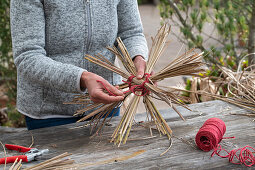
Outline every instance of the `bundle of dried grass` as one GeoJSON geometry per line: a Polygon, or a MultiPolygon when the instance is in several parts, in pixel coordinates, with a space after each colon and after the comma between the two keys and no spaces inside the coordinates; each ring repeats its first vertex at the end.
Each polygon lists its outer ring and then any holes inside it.
{"type": "MultiPolygon", "coordinates": [[[[252,111],[255,111],[255,65],[251,65],[243,70],[244,71],[240,71],[234,72],[227,68],[218,66],[227,77],[224,79],[226,84],[228,85],[228,92],[226,96],[222,96],[213,94],[207,94],[212,96],[215,98],[228,102],[252,111]]],[[[252,115],[255,116],[255,114],[252,115]]]]}
{"type": "Polygon", "coordinates": [[[68,159],[62,159],[71,155],[71,154],[67,153],[67,152],[52,158],[43,162],[33,166],[25,169],[26,170],[51,170],[60,169],[64,166],[69,166],[73,164],[74,162],[74,160],[68,159]]]}
{"type": "Polygon", "coordinates": [[[82,163],[77,163],[69,165],[65,165],[54,167],[51,168],[53,169],[47,169],[50,170],[77,170],[86,169],[90,167],[91,166],[91,168],[96,169],[96,167],[92,167],[93,166],[97,166],[106,164],[110,164],[111,163],[124,161],[135,157],[139,155],[144,153],[146,151],[144,150],[139,150],[130,154],[124,155],[123,156],[119,155],[115,157],[111,158],[107,158],[106,160],[102,160],[94,162],[82,163]]]}
{"type": "MultiPolygon", "coordinates": [[[[204,65],[201,59],[203,53],[196,53],[193,49],[178,57],[177,57],[164,68],[153,75],[149,75],[162,54],[166,46],[167,39],[171,29],[165,23],[159,30],[153,41],[146,67],[146,76],[142,81],[135,78],[132,79],[132,86],[143,84],[145,89],[134,88],[125,94],[125,100],[132,92],[136,94],[132,98],[117,127],[113,133],[111,142],[113,142],[119,146],[121,143],[125,144],[129,135],[136,112],[138,104],[142,97],[150,121],[154,122],[160,134],[167,135],[170,140],[172,131],[156,107],[151,98],[156,98],[165,102],[176,111],[183,120],[185,120],[179,111],[175,108],[174,104],[180,105],[188,109],[185,104],[181,102],[182,98],[169,89],[155,86],[153,82],[164,80],[162,79],[178,76],[188,75],[193,76],[199,76],[198,73],[205,71],[200,67],[204,65]]],[[[89,98],[89,94],[85,95],[79,95],[75,97],[71,104],[82,104],[85,108],[78,110],[75,116],[84,114],[84,112],[94,109],[94,111],[80,119],[79,122],[91,118],[91,123],[94,123],[92,129],[97,127],[96,134],[102,129],[106,122],[112,119],[107,120],[106,118],[114,108],[121,106],[123,101],[108,104],[96,103],[92,103],[89,98]]],[[[130,76],[136,76],[137,72],[133,62],[128,52],[120,38],[117,39],[118,44],[118,48],[114,47],[112,48],[108,47],[108,49],[116,55],[122,63],[126,70],[125,71],[117,67],[107,60],[104,56],[100,55],[91,56],[87,55],[85,58],[91,62],[99,65],[120,75],[129,81],[130,76]]],[[[120,89],[130,88],[130,82],[127,81],[120,85],[120,89]]]]}
{"type": "Polygon", "coordinates": [[[20,159],[18,163],[17,159],[18,161],[18,157],[9,169],[10,170],[17,170],[21,169],[22,165],[21,162],[22,162],[22,158],[21,160],[20,159]]]}
{"type": "MultiPolygon", "coordinates": [[[[181,90],[184,91],[182,95],[186,97],[183,101],[187,103],[193,104],[203,102],[212,101],[210,100],[215,100],[214,98],[206,94],[203,94],[203,92],[206,92],[212,94],[219,94],[219,88],[221,84],[222,86],[224,80],[220,80],[215,82],[209,79],[212,77],[193,77],[187,81],[185,87],[183,87],[183,89],[187,89],[189,91],[181,90]],[[202,90],[202,94],[201,92],[202,90]]],[[[214,79],[218,79],[217,77],[214,79]]]]}

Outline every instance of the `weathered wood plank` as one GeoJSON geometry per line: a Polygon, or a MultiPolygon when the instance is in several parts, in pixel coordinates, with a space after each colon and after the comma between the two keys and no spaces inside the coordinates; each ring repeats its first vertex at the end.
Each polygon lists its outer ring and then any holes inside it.
{"type": "MultiPolygon", "coordinates": [[[[112,126],[108,126],[104,129],[104,133],[100,136],[90,139],[89,136],[89,127],[78,129],[70,129],[81,124],[73,124],[51,128],[42,129],[31,131],[35,140],[35,147],[42,149],[49,148],[50,152],[48,159],[64,152],[68,152],[73,153],[72,158],[78,163],[93,163],[123,156],[129,155],[139,150],[145,150],[145,152],[127,160],[100,165],[96,165],[85,167],[83,169],[173,169],[244,169],[248,169],[243,166],[230,164],[227,159],[220,158],[216,156],[210,159],[211,152],[204,152],[198,149],[195,144],[194,139],[197,132],[206,119],[213,117],[217,117],[221,119],[226,123],[227,129],[225,136],[235,136],[235,139],[222,140],[221,145],[228,150],[234,149],[248,145],[255,147],[255,123],[252,118],[238,115],[230,115],[234,113],[248,113],[250,112],[240,108],[220,101],[213,101],[209,102],[189,105],[193,111],[189,111],[183,108],[178,107],[178,109],[188,121],[182,121],[172,109],[161,110],[161,112],[166,119],[173,131],[174,135],[172,148],[164,156],[159,155],[169,147],[169,141],[165,136],[143,140],[128,141],[126,145],[121,145],[119,148],[108,141],[119,119],[117,118],[111,122],[112,126]]],[[[29,146],[31,142],[31,134],[27,131],[10,134],[0,134],[0,140],[4,143],[8,143],[29,146]]],[[[148,137],[150,136],[150,129],[135,125],[130,135],[129,139],[148,137]]],[[[135,117],[137,122],[145,120],[145,114],[139,114],[135,117]]],[[[34,162],[29,164],[24,164],[24,167],[28,167],[39,162],[34,162]]],[[[158,136],[157,131],[153,130],[153,134],[158,136]]],[[[15,152],[7,152],[11,154],[15,152]]],[[[0,154],[2,157],[2,151],[0,154]]]]}

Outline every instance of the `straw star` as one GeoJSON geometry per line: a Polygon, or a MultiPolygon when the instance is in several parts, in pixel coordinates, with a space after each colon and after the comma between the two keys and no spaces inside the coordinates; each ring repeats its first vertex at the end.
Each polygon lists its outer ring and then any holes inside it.
{"type": "MultiPolygon", "coordinates": [[[[152,43],[152,47],[149,55],[145,72],[146,73],[144,79],[140,80],[136,79],[136,68],[128,52],[120,38],[117,38],[118,48],[114,47],[108,49],[117,56],[127,71],[117,67],[107,60],[106,58],[99,54],[94,56],[88,55],[84,58],[91,62],[99,65],[122,76],[125,80],[123,84],[119,85],[120,89],[130,88],[125,94],[125,99],[132,93],[136,94],[132,98],[119,123],[112,135],[112,141],[119,146],[121,143],[125,144],[129,135],[135,116],[138,104],[142,97],[148,115],[149,115],[151,121],[154,123],[160,134],[167,135],[170,140],[173,133],[169,126],[156,107],[152,100],[152,97],[156,98],[165,102],[176,111],[183,120],[184,120],[183,116],[177,110],[173,104],[180,105],[188,109],[185,104],[181,102],[181,96],[174,94],[172,89],[155,86],[153,82],[158,82],[166,78],[171,78],[171,77],[187,75],[194,76],[198,76],[198,73],[205,71],[200,67],[205,64],[200,60],[204,53],[195,53],[193,49],[176,58],[160,71],[150,76],[150,74],[166,47],[167,39],[171,29],[165,23],[159,30],[152,43]]],[[[94,127],[97,127],[96,134],[102,129],[106,122],[112,119],[107,120],[106,118],[114,108],[121,106],[123,101],[108,104],[96,103],[92,103],[89,98],[89,95],[81,95],[74,98],[73,103],[86,105],[85,109],[78,110],[75,116],[84,114],[84,112],[97,108],[89,114],[80,119],[79,122],[92,118],[91,121],[94,122],[94,127]]]]}

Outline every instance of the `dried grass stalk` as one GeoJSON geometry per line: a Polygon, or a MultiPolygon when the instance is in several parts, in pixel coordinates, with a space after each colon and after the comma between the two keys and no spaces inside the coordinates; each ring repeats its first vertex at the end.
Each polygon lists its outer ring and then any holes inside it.
{"type": "Polygon", "coordinates": [[[223,72],[226,76],[225,80],[225,84],[229,85],[228,86],[228,93],[224,96],[216,95],[209,93],[205,93],[217,99],[218,99],[231,103],[249,110],[254,111],[255,111],[255,65],[251,65],[243,70],[239,70],[236,72],[234,72],[227,68],[218,66],[223,72]]]}
{"type": "Polygon", "coordinates": [[[10,170],[14,170],[14,168],[17,162],[18,158],[16,158],[14,162],[10,168],[8,169],[10,170]]]}
{"type": "MultiPolygon", "coordinates": [[[[216,83],[211,83],[208,78],[205,78],[201,79],[200,86],[200,91],[195,88],[191,88],[191,90],[187,90],[178,88],[170,88],[177,91],[182,91],[189,92],[194,95],[201,95],[202,101],[212,100],[213,98],[221,100],[244,108],[253,111],[251,114],[244,114],[247,116],[255,116],[255,65],[252,65],[248,67],[243,70],[240,70],[240,65],[242,64],[240,61],[239,69],[235,72],[225,67],[217,66],[222,70],[224,77],[225,78],[219,77],[214,77],[212,78],[216,79],[216,83]],[[217,94],[218,89],[217,85],[214,84],[227,85],[227,92],[225,96],[224,96],[217,94]]],[[[195,83],[193,82],[193,84],[197,84],[195,83]]]]}
{"type": "MultiPolygon", "coordinates": [[[[22,166],[21,162],[22,164],[22,162],[22,158],[21,160],[18,160],[20,161],[16,164],[17,163],[13,164],[14,165],[13,169],[11,166],[12,169],[10,170],[19,170],[22,166]]],[[[15,161],[16,162],[17,158],[15,161]]]]}
{"type": "MultiPolygon", "coordinates": [[[[92,163],[79,163],[70,165],[66,165],[55,167],[49,170],[65,170],[69,169],[68,170],[72,169],[76,170],[89,168],[89,166],[95,166],[107,164],[113,163],[117,161],[118,162],[125,161],[129,159],[133,158],[139,155],[144,153],[146,151],[144,150],[139,150],[135,152],[134,152],[131,154],[126,155],[122,156],[119,156],[105,160],[99,161],[92,163]]],[[[46,170],[48,170],[47,168],[46,170]]]]}
{"type": "Polygon", "coordinates": [[[74,163],[74,160],[68,159],[62,159],[71,155],[71,154],[67,153],[67,152],[62,154],[45,161],[36,165],[25,169],[26,170],[39,170],[43,169],[45,170],[52,169],[50,170],[57,169],[60,167],[69,165],[74,163]]]}
{"type": "MultiPolygon", "coordinates": [[[[204,65],[201,59],[204,53],[196,53],[193,49],[176,58],[160,71],[156,73],[149,78],[149,83],[145,83],[145,88],[149,90],[151,94],[147,94],[141,97],[136,95],[132,98],[118,125],[112,135],[112,142],[119,146],[122,143],[126,143],[128,137],[133,123],[139,101],[143,98],[143,100],[148,116],[152,122],[154,122],[160,134],[167,135],[170,140],[172,131],[152,101],[152,97],[157,98],[165,102],[176,111],[184,121],[184,118],[179,111],[175,108],[174,104],[180,105],[186,108],[188,107],[179,100],[183,99],[177,95],[172,91],[166,88],[162,88],[155,86],[153,82],[177,76],[189,75],[194,76],[198,76],[198,73],[205,71],[200,67],[204,65]]],[[[108,47],[108,49],[117,56],[122,63],[126,71],[123,70],[115,66],[107,60],[104,56],[100,55],[90,56],[92,55],[86,55],[85,59],[86,59],[93,63],[101,66],[120,75],[127,80],[132,75],[136,76],[136,69],[132,60],[125,46],[119,37],[117,40],[118,44],[118,48],[114,47],[108,47]]],[[[89,100],[89,95],[80,95],[75,97],[71,104],[81,104],[85,106],[85,108],[77,111],[76,115],[81,115],[85,112],[93,108],[98,108],[80,120],[83,121],[90,118],[94,128],[101,124],[97,130],[96,133],[100,131],[107,120],[105,119],[101,120],[102,117],[110,113],[114,107],[117,107],[121,105],[123,101],[105,105],[101,103],[91,103],[89,100]]],[[[151,73],[155,65],[158,61],[163,52],[166,47],[168,36],[170,32],[170,27],[165,24],[159,30],[153,41],[149,56],[145,73],[151,73]]],[[[134,78],[132,81],[132,85],[140,85],[145,81],[134,78]]],[[[120,85],[120,89],[124,89],[128,87],[127,82],[120,85]]],[[[131,92],[125,93],[125,98],[131,94],[131,92]]],[[[142,92],[135,92],[139,95],[142,92]]]]}
{"type": "Polygon", "coordinates": [[[4,153],[5,157],[5,162],[3,170],[4,169],[5,170],[6,169],[6,165],[7,159],[6,160],[7,156],[6,152],[5,147],[1,141],[0,142],[0,143],[3,148],[4,153]]]}

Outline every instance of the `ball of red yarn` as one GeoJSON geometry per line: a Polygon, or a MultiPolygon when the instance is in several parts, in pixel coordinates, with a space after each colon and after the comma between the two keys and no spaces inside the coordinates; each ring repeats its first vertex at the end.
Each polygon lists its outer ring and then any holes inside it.
{"type": "Polygon", "coordinates": [[[218,118],[211,118],[207,120],[199,130],[196,136],[195,140],[198,147],[204,151],[208,151],[207,152],[213,149],[218,146],[218,145],[221,141],[223,138],[224,134],[226,131],[226,126],[224,122],[220,119],[218,118]]]}
{"type": "MultiPolygon", "coordinates": [[[[226,128],[225,124],[221,119],[217,118],[209,118],[203,125],[199,130],[196,136],[196,143],[198,147],[204,151],[209,151],[213,149],[214,149],[213,153],[210,155],[212,156],[216,154],[217,155],[222,158],[228,158],[230,163],[237,164],[243,164],[248,167],[255,165],[255,157],[253,154],[254,148],[248,145],[242,148],[236,149],[231,150],[230,152],[225,149],[224,150],[220,144],[219,144],[223,138],[225,131],[226,133],[226,128]],[[221,155],[220,153],[221,151],[225,151],[225,155],[221,155]]],[[[228,137],[224,139],[234,138],[236,137],[228,137]]]]}

